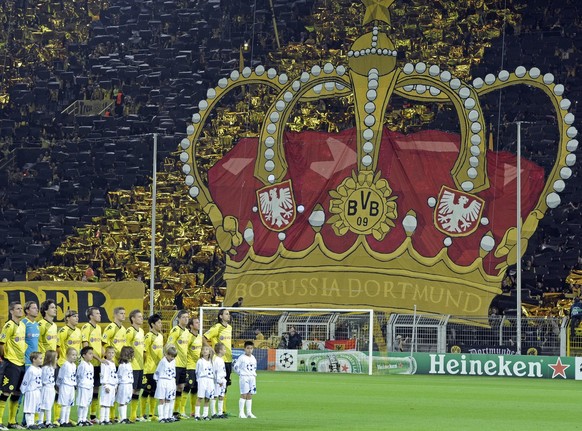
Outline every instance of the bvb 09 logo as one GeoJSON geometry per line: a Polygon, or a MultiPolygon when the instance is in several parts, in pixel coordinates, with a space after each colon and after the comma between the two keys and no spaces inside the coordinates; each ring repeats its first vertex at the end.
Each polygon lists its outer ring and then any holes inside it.
{"type": "Polygon", "coordinates": [[[397,216],[396,196],[392,196],[392,191],[386,179],[380,179],[381,172],[360,172],[357,176],[353,173],[340,184],[337,189],[331,191],[330,212],[335,215],[328,220],[337,235],[343,235],[349,231],[359,234],[373,234],[375,239],[382,240],[385,236],[395,225],[393,221],[397,216]]]}

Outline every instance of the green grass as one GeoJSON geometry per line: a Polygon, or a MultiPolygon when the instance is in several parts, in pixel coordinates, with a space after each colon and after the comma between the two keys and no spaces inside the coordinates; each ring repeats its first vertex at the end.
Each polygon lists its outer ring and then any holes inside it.
{"type": "MultiPolygon", "coordinates": [[[[582,430],[582,423],[579,412],[581,399],[580,382],[568,380],[451,376],[401,375],[377,376],[339,374],[260,372],[257,381],[258,392],[253,399],[253,411],[257,419],[240,419],[236,417],[238,413],[238,380],[234,380],[229,390],[227,405],[230,419],[196,423],[192,419],[173,424],[143,423],[128,425],[117,425],[97,428],[111,431],[128,431],[128,427],[137,431],[177,431],[186,427],[190,429],[225,430],[365,430],[444,430],[530,431],[543,430],[582,430]]],[[[73,411],[72,420],[77,417],[73,411]]]]}

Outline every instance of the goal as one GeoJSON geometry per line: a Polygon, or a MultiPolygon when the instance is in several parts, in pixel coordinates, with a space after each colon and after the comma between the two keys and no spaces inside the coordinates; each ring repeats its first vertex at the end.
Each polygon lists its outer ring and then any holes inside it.
{"type": "MultiPolygon", "coordinates": [[[[253,340],[257,349],[278,349],[282,351],[288,349],[289,330],[293,328],[301,336],[301,344],[298,350],[335,352],[335,356],[328,361],[333,372],[334,358],[343,351],[368,352],[368,355],[358,355],[365,359],[358,369],[354,368],[352,372],[372,373],[374,311],[367,309],[288,309],[233,307],[224,307],[231,312],[231,324],[233,328],[233,348],[243,348],[245,340],[253,340]]],[[[219,307],[200,307],[201,331],[205,331],[217,321],[219,307]]],[[[287,359],[290,355],[281,353],[281,366],[290,370],[291,365],[287,359]]],[[[293,371],[303,369],[296,369],[297,363],[293,371]]]]}

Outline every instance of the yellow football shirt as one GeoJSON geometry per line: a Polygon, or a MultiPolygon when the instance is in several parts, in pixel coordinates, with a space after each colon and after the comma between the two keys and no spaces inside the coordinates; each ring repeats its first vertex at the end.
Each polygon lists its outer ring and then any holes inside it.
{"type": "Polygon", "coordinates": [[[126,345],[134,348],[134,357],[131,363],[133,371],[144,369],[144,359],[145,337],[144,332],[142,328],[136,330],[133,326],[129,326],[126,331],[126,345]]]}
{"type": "MultiPolygon", "coordinates": [[[[99,325],[94,326],[90,323],[85,323],[81,329],[82,337],[82,342],[87,342],[90,347],[92,347],[94,352],[102,358],[102,331],[99,325]]],[[[98,358],[94,358],[92,362],[93,366],[100,366],[100,362],[98,358]]]]}
{"type": "Polygon", "coordinates": [[[225,326],[220,323],[216,323],[206,332],[205,332],[204,336],[209,342],[213,348],[218,342],[222,342],[226,348],[226,352],[223,360],[227,363],[232,363],[232,326],[228,324],[225,326]]]}
{"type": "Polygon", "coordinates": [[[57,351],[57,347],[58,329],[56,323],[47,321],[46,319],[41,319],[39,322],[39,350],[42,354],[49,350],[57,351]]]}
{"type": "Polygon", "coordinates": [[[66,360],[66,353],[68,348],[74,347],[79,353],[82,347],[82,336],[81,332],[79,328],[72,328],[66,325],[59,330],[58,335],[57,345],[59,354],[58,361],[58,367],[62,366],[66,360]]]}
{"type": "Polygon", "coordinates": [[[187,364],[186,368],[189,370],[195,370],[198,359],[200,358],[201,350],[203,343],[201,334],[196,335],[192,334],[192,341],[189,348],[188,353],[187,360],[187,364]]]}
{"type": "Polygon", "coordinates": [[[123,326],[118,326],[115,322],[111,322],[106,328],[103,332],[102,338],[102,342],[105,347],[112,346],[115,351],[115,363],[118,364],[119,362],[119,355],[123,346],[125,346],[126,340],[126,328],[123,326]]]}
{"type": "Polygon", "coordinates": [[[192,333],[186,329],[181,328],[178,324],[172,328],[168,337],[167,344],[171,344],[175,345],[178,351],[178,354],[176,358],[176,367],[186,368],[187,362],[187,358],[188,352],[192,338],[192,333]]]}
{"type": "Polygon", "coordinates": [[[8,320],[5,324],[0,335],[0,343],[4,345],[4,358],[18,366],[23,366],[24,364],[25,352],[27,347],[25,338],[26,334],[26,325],[21,321],[18,323],[12,320],[8,320]]]}
{"type": "Polygon", "coordinates": [[[144,372],[146,374],[154,374],[157,368],[158,364],[161,360],[163,356],[163,349],[164,345],[162,332],[157,334],[149,332],[145,335],[144,344],[145,355],[144,372]]]}

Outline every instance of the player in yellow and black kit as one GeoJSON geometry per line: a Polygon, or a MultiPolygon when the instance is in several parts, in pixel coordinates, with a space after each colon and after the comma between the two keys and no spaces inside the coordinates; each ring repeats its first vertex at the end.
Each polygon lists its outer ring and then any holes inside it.
{"type": "Polygon", "coordinates": [[[176,393],[177,407],[174,416],[179,417],[182,410],[181,405],[183,401],[182,395],[186,381],[186,369],[188,352],[192,338],[192,335],[187,327],[189,319],[189,312],[186,310],[180,310],[177,315],[178,324],[171,329],[166,345],[172,344],[177,347],[178,354],[175,360],[176,362],[176,382],[177,388],[176,393]]]}
{"type": "Polygon", "coordinates": [[[57,351],[57,346],[58,330],[57,325],[54,321],[57,315],[57,309],[55,301],[49,298],[40,305],[40,313],[43,318],[39,322],[39,350],[42,354],[49,350],[57,351]]]}
{"type": "Polygon", "coordinates": [[[126,340],[126,329],[123,325],[125,318],[125,307],[117,307],[113,309],[114,321],[107,326],[103,332],[102,338],[103,348],[109,347],[110,346],[114,348],[115,352],[115,364],[119,365],[119,355],[123,346],[125,346],[126,340]]]}
{"type": "Polygon", "coordinates": [[[146,420],[146,405],[149,404],[149,414],[152,418],[156,416],[156,411],[157,401],[154,397],[157,385],[153,377],[159,363],[163,356],[164,341],[162,331],[162,317],[158,314],[154,314],[148,318],[150,330],[145,336],[144,343],[145,360],[144,361],[144,382],[141,400],[141,413],[146,420]]]}
{"type": "Polygon", "coordinates": [[[139,421],[143,421],[142,417],[137,418],[137,412],[139,404],[139,398],[141,390],[143,386],[144,360],[144,340],[145,336],[142,328],[143,322],[143,315],[141,311],[136,309],[130,312],[129,317],[131,325],[126,331],[126,345],[134,348],[134,356],[131,363],[133,371],[133,392],[130,407],[131,407],[129,420],[132,422],[139,421]]]}
{"type": "Polygon", "coordinates": [[[25,334],[26,336],[26,328],[22,320],[24,313],[22,304],[17,301],[9,303],[10,319],[5,324],[0,335],[0,355],[3,359],[2,365],[3,375],[1,383],[0,408],[0,430],[6,430],[9,428],[22,429],[22,427],[16,423],[16,416],[20,394],[20,388],[25,372],[24,362],[26,347],[25,334]],[[8,428],[1,423],[7,402],[9,402],[9,409],[8,428]]]}
{"type": "Polygon", "coordinates": [[[79,321],[78,311],[74,310],[68,310],[65,314],[65,325],[58,332],[57,346],[59,357],[57,362],[59,369],[67,359],[67,355],[66,353],[69,348],[75,348],[79,353],[82,347],[82,335],[80,330],[77,326],[79,321]]]}
{"type": "Polygon", "coordinates": [[[89,346],[93,348],[93,359],[91,362],[94,367],[94,385],[93,396],[91,404],[90,417],[92,421],[96,420],[99,407],[98,397],[100,384],[101,358],[102,356],[102,332],[100,324],[101,320],[101,314],[99,308],[95,307],[89,307],[86,311],[88,322],[83,325],[81,329],[83,347],[89,346]]]}

